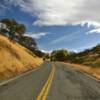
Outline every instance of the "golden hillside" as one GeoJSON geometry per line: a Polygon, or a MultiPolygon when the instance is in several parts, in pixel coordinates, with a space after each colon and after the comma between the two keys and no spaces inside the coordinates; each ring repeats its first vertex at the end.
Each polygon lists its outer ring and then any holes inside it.
{"type": "Polygon", "coordinates": [[[37,57],[33,54],[27,49],[23,47],[17,43],[13,41],[12,41],[5,37],[0,35],[0,79],[3,79],[8,78],[14,76],[15,76],[15,75],[20,73],[31,69],[37,67],[38,64],[39,66],[42,62],[42,60],[41,59],[37,57]]]}

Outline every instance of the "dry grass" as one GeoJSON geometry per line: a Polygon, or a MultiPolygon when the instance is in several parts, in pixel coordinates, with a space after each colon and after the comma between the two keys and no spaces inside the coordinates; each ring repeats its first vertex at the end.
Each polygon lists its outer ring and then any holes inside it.
{"type": "Polygon", "coordinates": [[[100,67],[95,68],[83,65],[77,64],[63,63],[69,65],[77,70],[85,72],[90,74],[94,76],[98,79],[100,80],[100,67]]]}
{"type": "Polygon", "coordinates": [[[37,57],[28,50],[17,43],[15,42],[10,41],[9,39],[5,37],[0,35],[0,79],[3,79],[11,77],[15,75],[26,71],[34,68],[41,64],[43,61],[39,58],[37,57]]]}

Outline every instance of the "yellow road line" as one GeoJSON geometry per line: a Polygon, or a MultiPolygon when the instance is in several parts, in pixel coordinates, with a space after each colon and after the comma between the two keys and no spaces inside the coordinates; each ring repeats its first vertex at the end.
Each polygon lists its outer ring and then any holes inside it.
{"type": "Polygon", "coordinates": [[[53,67],[48,79],[43,88],[38,96],[36,100],[46,100],[47,96],[51,86],[54,76],[55,71],[55,67],[52,63],[52,67],[53,67]]]}

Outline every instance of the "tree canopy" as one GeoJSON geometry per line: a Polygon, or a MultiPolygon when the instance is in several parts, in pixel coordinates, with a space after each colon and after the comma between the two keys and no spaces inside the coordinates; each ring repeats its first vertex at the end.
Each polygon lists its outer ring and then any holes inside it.
{"type": "Polygon", "coordinates": [[[0,24],[1,23],[7,26],[5,27],[7,28],[2,28],[1,27],[0,32],[5,34],[9,33],[8,34],[11,39],[15,39],[13,38],[17,35],[20,36],[26,32],[26,28],[24,24],[21,24],[16,21],[17,20],[11,19],[5,18],[7,19],[4,19],[0,20],[0,24]]]}
{"type": "Polygon", "coordinates": [[[66,59],[69,54],[70,53],[66,50],[62,49],[60,50],[54,50],[51,54],[51,60],[56,61],[62,61],[66,60],[66,59]]]}

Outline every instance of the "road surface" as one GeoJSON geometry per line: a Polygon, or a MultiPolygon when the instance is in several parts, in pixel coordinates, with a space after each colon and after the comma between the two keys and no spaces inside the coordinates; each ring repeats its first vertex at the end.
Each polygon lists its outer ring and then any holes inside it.
{"type": "Polygon", "coordinates": [[[30,71],[30,72],[12,80],[8,82],[1,85],[0,86],[0,100],[100,100],[100,81],[96,80],[93,78],[89,77],[85,74],[81,72],[77,71],[73,69],[69,66],[58,62],[51,62],[47,61],[36,70],[30,71]]]}

